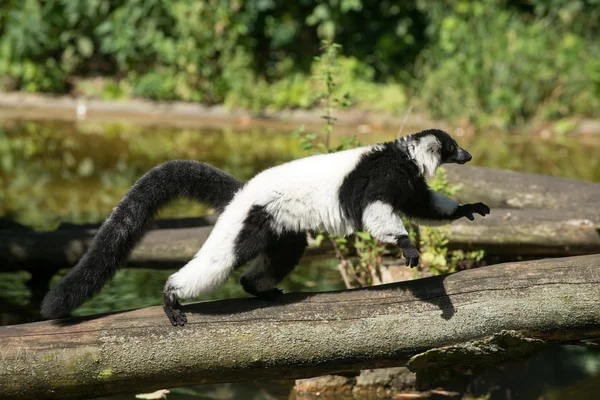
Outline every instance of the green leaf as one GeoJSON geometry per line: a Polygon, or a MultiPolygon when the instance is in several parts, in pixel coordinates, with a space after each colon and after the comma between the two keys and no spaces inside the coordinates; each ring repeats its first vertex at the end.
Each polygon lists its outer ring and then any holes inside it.
{"type": "Polygon", "coordinates": [[[371,240],[372,238],[370,233],[368,232],[356,232],[355,235],[360,238],[364,240],[371,240]]]}
{"type": "Polygon", "coordinates": [[[94,48],[93,42],[87,37],[81,37],[76,41],[77,48],[80,54],[85,57],[89,57],[93,54],[94,48]]]}

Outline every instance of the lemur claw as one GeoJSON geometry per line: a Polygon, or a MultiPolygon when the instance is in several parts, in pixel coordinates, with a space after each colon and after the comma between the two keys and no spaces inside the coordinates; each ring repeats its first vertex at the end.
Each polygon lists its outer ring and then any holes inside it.
{"type": "Polygon", "coordinates": [[[417,266],[419,262],[419,254],[416,248],[408,238],[408,236],[403,236],[399,238],[398,237],[397,246],[402,249],[405,259],[405,265],[412,268],[417,266]]]}
{"type": "Polygon", "coordinates": [[[405,255],[406,261],[405,265],[410,267],[413,268],[417,266],[419,262],[419,257],[418,255],[415,257],[406,257],[405,255]]]}
{"type": "Polygon", "coordinates": [[[176,296],[172,293],[172,289],[165,291],[163,299],[163,309],[170,322],[174,326],[183,326],[187,322],[187,318],[184,312],[180,308],[181,306],[176,296]]]}
{"type": "Polygon", "coordinates": [[[482,202],[477,203],[465,204],[460,206],[457,210],[457,218],[465,217],[472,221],[475,220],[474,213],[484,216],[490,214],[490,208],[482,202]]]}
{"type": "Polygon", "coordinates": [[[165,312],[170,322],[173,326],[184,326],[187,321],[187,318],[184,312],[178,309],[170,308],[172,309],[165,309],[165,312]]]}

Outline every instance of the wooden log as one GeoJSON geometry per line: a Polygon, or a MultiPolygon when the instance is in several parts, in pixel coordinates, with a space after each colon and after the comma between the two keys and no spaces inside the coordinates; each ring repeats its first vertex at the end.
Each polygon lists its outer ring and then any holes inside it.
{"type": "MultiPolygon", "coordinates": [[[[33,272],[50,269],[55,270],[72,267],[76,264],[90,246],[96,230],[88,228],[76,229],[61,229],[50,232],[34,232],[23,230],[0,230],[0,244],[1,272],[23,269],[33,272]]],[[[137,245],[128,261],[127,267],[140,268],[175,268],[179,267],[192,258],[205,241],[213,226],[201,226],[192,228],[159,228],[148,231],[141,242],[137,245]]]]}
{"type": "Polygon", "coordinates": [[[508,209],[538,209],[567,211],[581,219],[591,220],[596,228],[600,228],[600,209],[599,205],[600,193],[600,184],[596,183],[507,170],[469,166],[446,167],[448,182],[451,186],[459,184],[461,188],[456,195],[457,200],[464,203],[476,201],[481,201],[493,208],[508,209]]]}
{"type": "MultiPolygon", "coordinates": [[[[593,221],[580,216],[579,212],[527,209],[492,209],[492,213],[484,218],[479,218],[474,222],[463,220],[456,221],[449,226],[449,249],[485,249],[488,255],[515,256],[558,256],[600,253],[600,234],[593,221]]],[[[78,229],[74,228],[47,232],[33,232],[25,230],[0,230],[0,272],[27,270],[31,272],[55,270],[74,266],[91,244],[96,229],[78,229]]],[[[177,228],[157,228],[149,231],[134,250],[127,263],[127,267],[156,269],[179,268],[191,259],[209,235],[212,226],[177,228]]],[[[325,243],[319,248],[309,247],[303,259],[315,259],[335,256],[331,248],[325,243]]],[[[188,225],[187,220],[169,222],[179,222],[184,226],[188,225]]]]}
{"type": "MultiPolygon", "coordinates": [[[[455,196],[462,202],[484,201],[492,206],[492,215],[473,222],[464,219],[453,222],[449,237],[451,248],[483,248],[491,255],[514,256],[543,256],[591,254],[600,252],[600,208],[597,203],[600,198],[600,184],[517,172],[478,167],[460,166],[460,168],[447,168],[450,185],[460,184],[462,188],[455,196]]],[[[89,246],[98,225],[81,226],[65,224],[58,231],[37,233],[27,229],[18,229],[13,226],[0,230],[0,271],[28,270],[32,272],[43,270],[73,267],[89,246]]],[[[191,259],[206,239],[215,220],[214,215],[208,217],[158,221],[136,248],[126,266],[137,268],[178,268],[191,259]]],[[[332,257],[331,248],[326,246],[318,249],[310,248],[304,258],[332,257]]]]}
{"type": "Polygon", "coordinates": [[[534,256],[558,256],[600,253],[600,233],[592,220],[581,217],[582,213],[577,210],[519,209],[492,209],[492,213],[484,218],[479,218],[474,223],[466,220],[456,221],[450,225],[449,238],[449,249],[484,249],[488,255],[508,255],[529,257],[534,256]]]}
{"type": "Polygon", "coordinates": [[[523,344],[567,341],[571,342],[600,337],[600,255],[594,255],[503,264],[434,277],[361,289],[324,293],[294,293],[285,295],[279,303],[269,303],[254,298],[210,301],[183,306],[189,321],[185,327],[172,327],[159,306],[105,315],[0,327],[0,397],[15,399],[88,398],[126,392],[146,392],[161,388],[234,381],[308,377],[328,373],[403,365],[410,357],[415,370],[433,362],[444,351],[428,352],[443,346],[453,346],[451,353],[458,364],[466,361],[457,356],[456,346],[467,343],[461,350],[493,348],[498,360],[529,355],[523,344]],[[508,334],[511,340],[497,340],[508,334]]]}

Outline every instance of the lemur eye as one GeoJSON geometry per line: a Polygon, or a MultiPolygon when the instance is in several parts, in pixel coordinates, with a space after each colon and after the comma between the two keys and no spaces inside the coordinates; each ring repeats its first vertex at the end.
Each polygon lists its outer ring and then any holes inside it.
{"type": "Polygon", "coordinates": [[[455,149],[455,145],[453,144],[452,143],[449,147],[450,152],[451,151],[454,151],[455,149]]]}

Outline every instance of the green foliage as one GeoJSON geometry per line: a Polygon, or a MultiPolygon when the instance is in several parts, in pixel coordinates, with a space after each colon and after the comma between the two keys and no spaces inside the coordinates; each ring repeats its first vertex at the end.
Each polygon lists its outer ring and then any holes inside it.
{"type": "Polygon", "coordinates": [[[351,138],[343,138],[340,144],[333,149],[330,145],[331,137],[336,119],[333,115],[334,110],[338,108],[348,108],[351,106],[350,93],[346,91],[341,98],[335,96],[340,92],[337,90],[338,74],[341,69],[338,60],[338,51],[341,47],[339,44],[333,43],[325,39],[322,43],[322,56],[314,57],[320,66],[313,77],[315,81],[320,83],[322,87],[318,87],[314,96],[314,103],[322,107],[324,114],[320,117],[326,121],[320,133],[306,132],[303,125],[290,135],[291,137],[299,140],[303,149],[307,151],[315,151],[318,153],[329,153],[343,150],[359,146],[360,144],[355,136],[351,138]]]}
{"type": "Polygon", "coordinates": [[[346,92],[353,92],[355,107],[394,114],[414,103],[420,111],[449,120],[463,119],[478,125],[510,125],[536,118],[560,118],[572,114],[594,116],[600,104],[600,31],[596,22],[600,17],[597,1],[567,0],[511,2],[506,0],[397,2],[370,0],[337,0],[290,2],[255,0],[198,1],[174,0],[21,0],[3,0],[0,5],[0,90],[71,92],[111,99],[135,96],[159,100],[182,100],[246,108],[260,114],[264,110],[320,107],[314,96],[316,84],[313,78],[326,62],[313,57],[319,53],[321,39],[333,39],[345,48],[345,56],[337,58],[340,74],[334,96],[341,99],[346,92]]]}
{"type": "Polygon", "coordinates": [[[435,117],[446,118],[453,115],[479,125],[495,125],[503,127],[535,118],[552,119],[574,114],[594,115],[600,106],[600,42],[585,35],[599,29],[593,28],[581,33],[571,22],[576,18],[582,19],[587,9],[582,1],[570,2],[535,2],[535,12],[531,14],[509,7],[510,3],[497,0],[487,0],[479,2],[426,3],[431,6],[428,11],[436,23],[432,35],[432,45],[422,52],[420,76],[423,85],[418,87],[420,104],[435,117]]]}

